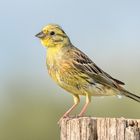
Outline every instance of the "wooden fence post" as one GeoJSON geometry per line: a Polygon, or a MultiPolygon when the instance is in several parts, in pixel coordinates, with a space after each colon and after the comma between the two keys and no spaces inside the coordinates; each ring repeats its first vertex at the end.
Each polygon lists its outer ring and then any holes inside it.
{"type": "Polygon", "coordinates": [[[75,118],[65,118],[61,121],[60,125],[61,131],[61,135],[60,133],[61,140],[140,140],[140,119],[134,119],[116,118],[103,118],[85,117],[79,117],[75,118]]]}

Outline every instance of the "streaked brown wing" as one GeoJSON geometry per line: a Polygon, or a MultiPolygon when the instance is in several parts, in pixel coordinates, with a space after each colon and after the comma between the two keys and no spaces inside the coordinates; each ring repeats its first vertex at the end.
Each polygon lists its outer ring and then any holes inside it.
{"type": "Polygon", "coordinates": [[[119,87],[116,85],[124,85],[124,83],[112,77],[101,69],[86,55],[78,49],[74,47],[73,50],[73,55],[74,63],[73,63],[75,67],[81,71],[81,72],[89,75],[89,77],[94,79],[95,80],[96,80],[101,83],[106,85],[110,85],[112,86],[119,87]]]}

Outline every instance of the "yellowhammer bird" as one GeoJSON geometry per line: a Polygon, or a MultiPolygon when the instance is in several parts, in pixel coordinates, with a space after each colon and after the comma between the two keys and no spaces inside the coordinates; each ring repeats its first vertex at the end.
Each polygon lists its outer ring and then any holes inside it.
{"type": "Polygon", "coordinates": [[[46,47],[47,49],[47,58],[46,60],[48,71],[53,80],[60,86],[72,94],[74,99],[74,104],[63,116],[63,117],[67,117],[73,109],[77,106],[80,101],[79,95],[87,96],[86,97],[86,102],[82,110],[78,116],[82,116],[85,112],[87,107],[91,100],[91,96],[102,96],[119,95],[123,95],[128,97],[139,102],[140,102],[140,97],[129,92],[121,86],[125,84],[124,83],[112,77],[97,66],[90,58],[77,48],[73,46],[68,36],[67,35],[59,25],[53,24],[49,24],[43,28],[41,32],[36,35],[36,37],[40,38],[42,45],[46,47]]]}

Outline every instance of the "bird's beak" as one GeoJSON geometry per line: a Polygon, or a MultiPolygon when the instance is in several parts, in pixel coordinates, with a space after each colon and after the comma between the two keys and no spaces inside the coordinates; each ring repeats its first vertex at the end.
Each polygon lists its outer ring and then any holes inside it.
{"type": "Polygon", "coordinates": [[[41,39],[45,38],[46,36],[46,34],[42,31],[37,34],[35,36],[41,39]]]}

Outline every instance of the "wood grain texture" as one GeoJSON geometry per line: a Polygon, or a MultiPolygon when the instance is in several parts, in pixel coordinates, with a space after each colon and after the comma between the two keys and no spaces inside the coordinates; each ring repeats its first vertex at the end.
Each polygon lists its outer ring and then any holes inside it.
{"type": "Polygon", "coordinates": [[[85,117],[81,117],[77,118],[65,118],[61,121],[60,125],[61,131],[61,135],[60,133],[61,140],[140,140],[140,119],[134,119],[116,118],[103,118],[85,117]]]}

